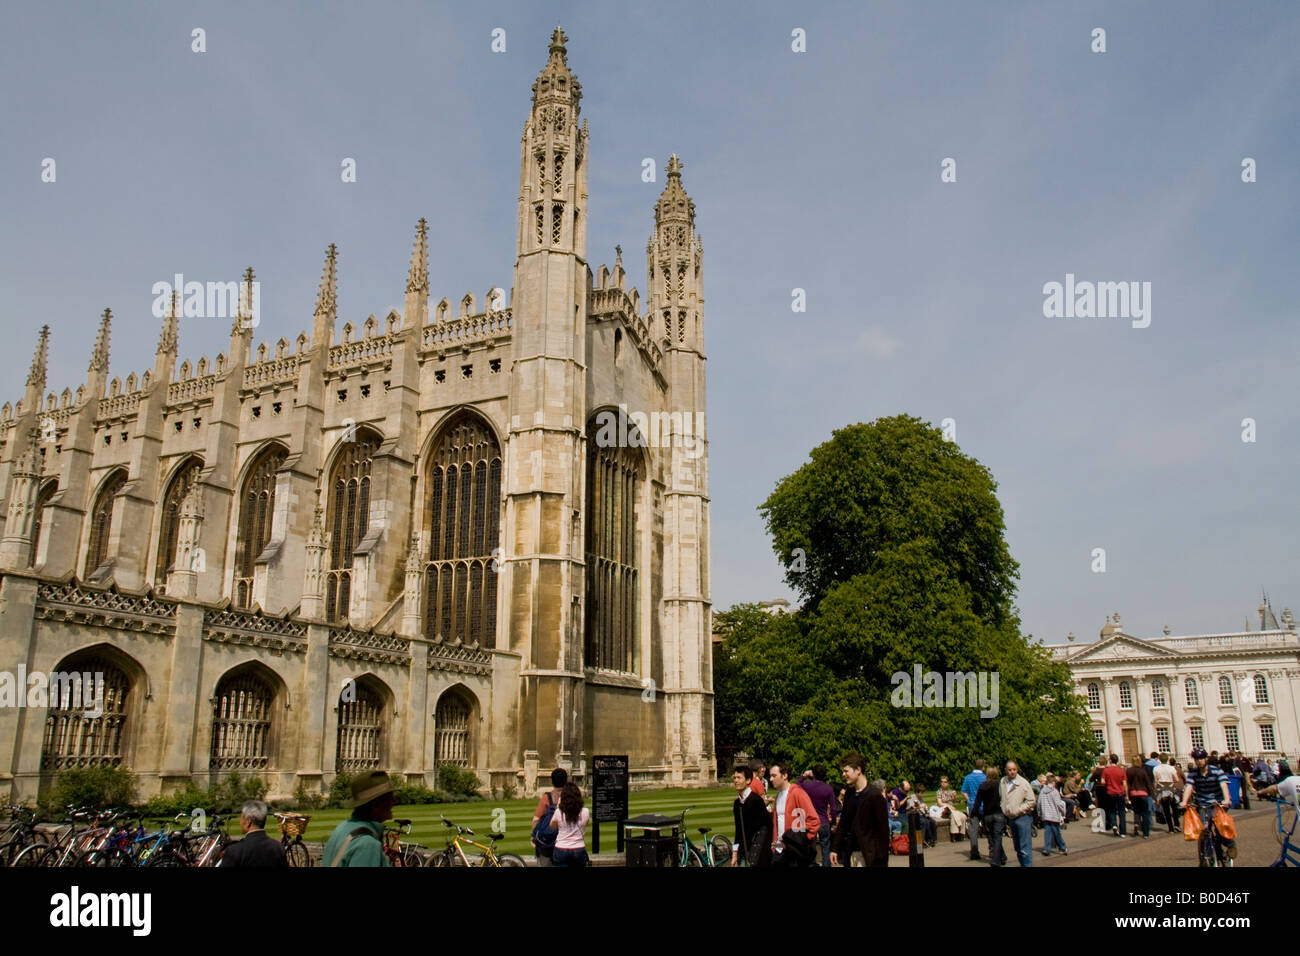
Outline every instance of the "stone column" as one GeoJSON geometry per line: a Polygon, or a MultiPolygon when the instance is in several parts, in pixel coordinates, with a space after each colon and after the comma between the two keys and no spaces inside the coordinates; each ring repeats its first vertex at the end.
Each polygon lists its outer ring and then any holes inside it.
{"type": "Polygon", "coordinates": [[[337,704],[340,688],[330,687],[328,647],[329,629],[310,623],[307,630],[307,657],[304,670],[303,698],[300,702],[301,723],[296,730],[300,735],[299,753],[300,777],[317,777],[333,768],[332,758],[333,750],[325,745],[325,727],[328,708],[337,704]]]}
{"type": "Polygon", "coordinates": [[[1122,739],[1119,728],[1118,721],[1119,710],[1118,703],[1118,689],[1114,678],[1110,677],[1101,678],[1106,727],[1106,743],[1107,753],[1119,753],[1122,746],[1122,739]]]}
{"type": "Polygon", "coordinates": [[[1151,720],[1151,710],[1154,705],[1151,693],[1150,681],[1144,676],[1135,676],[1134,681],[1135,705],[1138,721],[1138,748],[1145,761],[1147,755],[1151,750],[1156,749],[1151,720]]]}
{"type": "Polygon", "coordinates": [[[408,778],[418,776],[421,783],[427,783],[425,755],[427,732],[429,722],[428,679],[428,645],[424,640],[416,638],[410,643],[411,659],[408,686],[406,725],[406,741],[401,763],[408,778]]]}
{"type": "MultiPolygon", "coordinates": [[[[30,669],[34,665],[32,636],[38,585],[35,580],[6,574],[0,581],[0,659],[16,670],[20,662],[30,669]]],[[[16,700],[7,706],[0,706],[0,796],[8,796],[11,789],[14,802],[35,797],[37,778],[21,779],[19,766],[22,750],[19,745],[25,723],[33,716],[16,700]]],[[[15,693],[25,698],[26,688],[15,686],[15,693]]],[[[40,743],[38,739],[36,755],[39,764],[40,743]]]]}
{"type": "Polygon", "coordinates": [[[1168,678],[1169,684],[1169,704],[1171,724],[1170,735],[1170,753],[1178,757],[1180,743],[1185,741],[1187,733],[1184,723],[1183,708],[1184,694],[1181,675],[1174,673],[1168,678]]]}
{"type": "MultiPolygon", "coordinates": [[[[166,793],[168,780],[179,785],[191,779],[191,773],[206,766],[207,754],[195,752],[195,730],[201,710],[207,702],[199,699],[199,693],[187,693],[180,687],[170,686],[165,697],[164,729],[158,771],[166,793]]],[[[170,675],[198,675],[202,673],[202,640],[203,608],[183,603],[178,606],[175,638],[172,647],[170,675]]]]}

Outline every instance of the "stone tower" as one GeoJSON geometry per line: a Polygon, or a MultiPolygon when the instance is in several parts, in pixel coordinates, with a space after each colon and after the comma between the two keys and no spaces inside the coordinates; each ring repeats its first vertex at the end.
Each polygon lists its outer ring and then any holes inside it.
{"type": "Polygon", "coordinates": [[[522,135],[516,259],[512,300],[515,320],[506,452],[503,589],[508,609],[503,643],[522,658],[519,719],[520,743],[526,765],[539,757],[566,764],[580,748],[582,659],[580,612],[583,575],[581,541],[583,427],[587,266],[585,255],[587,181],[585,124],[579,127],[581,87],[566,63],[566,36],[557,28],[551,38],[548,60],[532,87],[532,106],[522,135]]]}
{"type": "Polygon", "coordinates": [[[684,773],[707,770],[697,764],[712,749],[711,601],[709,579],[709,514],[702,280],[702,240],[695,234],[695,206],[681,185],[682,162],[673,154],[667,168],[668,181],[655,207],[655,226],[646,248],[650,321],[661,331],[666,363],[668,418],[676,431],[667,449],[664,512],[665,559],[663,601],[665,630],[663,693],[666,699],[666,741],[673,782],[681,783],[684,773]]]}

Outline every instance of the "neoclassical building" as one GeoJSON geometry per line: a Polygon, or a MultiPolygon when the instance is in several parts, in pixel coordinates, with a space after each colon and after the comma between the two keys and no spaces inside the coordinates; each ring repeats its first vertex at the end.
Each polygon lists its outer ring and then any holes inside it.
{"type": "Polygon", "coordinates": [[[1266,600],[1259,608],[1260,629],[1230,633],[1174,636],[1167,627],[1160,638],[1140,638],[1123,632],[1118,613],[1108,617],[1096,642],[1049,646],[1052,655],[1070,666],[1078,695],[1085,700],[1095,738],[1103,752],[1119,754],[1123,758],[1155,751],[1174,754],[1183,762],[1194,747],[1274,757],[1300,750],[1300,635],[1288,608],[1279,622],[1266,600]]]}
{"type": "Polygon", "coordinates": [[[83,384],[45,395],[48,328],[41,330],[22,400],[0,409],[0,671],[103,673],[107,690],[102,716],[65,706],[0,708],[0,791],[29,798],[61,768],[109,764],[134,770],[145,795],[233,771],[264,775],[275,795],[327,784],[337,772],[382,768],[431,785],[445,762],[473,769],[488,786],[531,791],[558,764],[582,777],[593,753],[627,753],[635,784],[702,784],[714,778],[702,242],[676,156],[670,159],[646,249],[647,299],[628,287],[621,257],[593,273],[587,261],[588,126],[580,117],[581,86],[567,65],[564,33],[556,29],[523,127],[513,288],[429,305],[428,222],[418,222],[401,313],[339,323],[339,250],[329,246],[310,331],[255,345],[250,314],[254,277],[248,269],[227,354],[179,361],[181,305],[174,296],[150,371],[109,378],[110,311],[105,309],[83,384]]]}

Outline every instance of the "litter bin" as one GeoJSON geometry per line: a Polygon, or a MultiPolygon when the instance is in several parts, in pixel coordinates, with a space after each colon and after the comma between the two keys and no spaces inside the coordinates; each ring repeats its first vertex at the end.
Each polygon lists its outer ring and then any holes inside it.
{"type": "Polygon", "coordinates": [[[1231,805],[1235,809],[1241,807],[1241,788],[1242,782],[1240,777],[1235,775],[1229,774],[1227,780],[1231,805]]]}
{"type": "Polygon", "coordinates": [[[679,865],[679,838],[680,818],[658,814],[645,814],[624,821],[626,863],[627,867],[675,867],[679,865]]]}

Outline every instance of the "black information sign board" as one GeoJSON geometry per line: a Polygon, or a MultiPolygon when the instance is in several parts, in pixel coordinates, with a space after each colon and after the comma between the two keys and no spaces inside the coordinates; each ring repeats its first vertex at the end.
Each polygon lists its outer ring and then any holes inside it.
{"type": "Polygon", "coordinates": [[[622,851],[623,836],[621,822],[628,817],[629,787],[629,759],[627,755],[597,755],[592,758],[592,784],[593,806],[593,852],[599,852],[599,822],[615,822],[617,826],[617,848],[622,851]]]}

